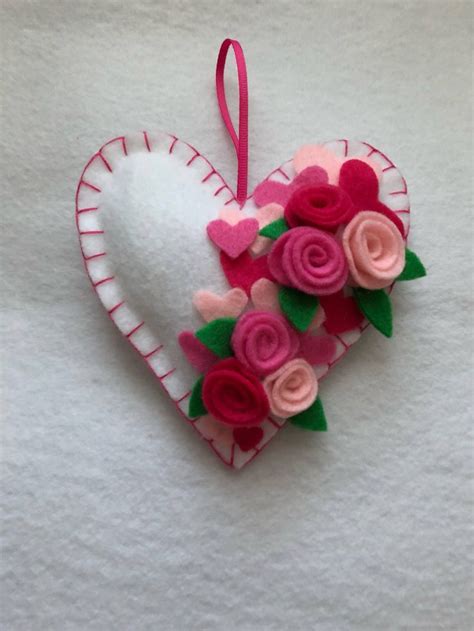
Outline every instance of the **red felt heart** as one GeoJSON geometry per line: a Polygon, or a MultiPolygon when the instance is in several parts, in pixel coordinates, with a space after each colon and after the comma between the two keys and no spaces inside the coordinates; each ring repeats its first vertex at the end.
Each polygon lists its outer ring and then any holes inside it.
{"type": "Polygon", "coordinates": [[[251,288],[255,282],[262,278],[266,278],[270,280],[274,280],[268,268],[267,255],[253,259],[247,251],[234,259],[228,256],[222,251],[219,258],[229,284],[233,287],[240,287],[250,295],[251,288]]]}
{"type": "Polygon", "coordinates": [[[246,452],[249,451],[258,445],[258,443],[262,440],[264,433],[261,427],[255,427],[241,428],[237,428],[233,430],[233,436],[235,441],[242,451],[246,452]]]}
{"type": "Polygon", "coordinates": [[[326,318],[324,322],[324,326],[327,332],[334,335],[343,333],[354,329],[360,326],[364,318],[357,306],[353,297],[345,297],[342,290],[339,292],[329,296],[320,296],[320,303],[325,312],[326,318]]]}

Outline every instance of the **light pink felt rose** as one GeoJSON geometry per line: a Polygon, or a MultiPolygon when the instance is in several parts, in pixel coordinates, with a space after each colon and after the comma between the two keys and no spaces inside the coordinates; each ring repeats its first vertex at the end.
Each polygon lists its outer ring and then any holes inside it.
{"type": "Polygon", "coordinates": [[[403,270],[405,263],[405,246],[403,238],[395,224],[388,218],[380,213],[371,211],[362,211],[355,216],[345,228],[342,239],[343,248],[348,262],[350,273],[355,284],[370,290],[380,289],[389,286],[403,270]]]}
{"type": "Polygon", "coordinates": [[[318,383],[314,372],[308,362],[301,358],[297,358],[290,361],[265,379],[263,384],[269,400],[271,412],[276,416],[283,418],[289,418],[309,408],[316,399],[318,391],[318,383]]]}

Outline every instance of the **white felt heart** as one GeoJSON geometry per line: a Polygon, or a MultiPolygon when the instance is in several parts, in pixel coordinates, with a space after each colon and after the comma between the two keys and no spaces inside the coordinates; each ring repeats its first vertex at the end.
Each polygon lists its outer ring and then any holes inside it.
{"type": "MultiPolygon", "coordinates": [[[[143,132],[116,138],[107,143],[89,160],[81,176],[76,195],[76,216],[82,253],[93,287],[112,320],[129,342],[142,356],[180,412],[200,434],[223,461],[237,469],[255,458],[285,422],[271,417],[262,423],[263,437],[255,447],[244,452],[235,441],[209,438],[208,428],[200,430],[200,420],[191,421],[187,414],[190,391],[197,377],[178,345],[178,334],[184,330],[196,330],[203,322],[192,307],[192,297],[196,290],[204,288],[222,297],[230,289],[218,261],[218,253],[207,237],[206,225],[218,217],[223,207],[237,212],[239,208],[232,192],[220,175],[204,157],[190,145],[168,134],[143,132]]],[[[409,206],[404,179],[388,158],[367,143],[339,140],[323,145],[342,160],[348,157],[368,157],[380,170],[380,200],[400,217],[408,232],[409,206]]],[[[364,325],[335,337],[336,353],[331,363],[315,366],[317,378],[322,378],[359,337],[364,325]]],[[[270,174],[268,180],[288,184],[296,175],[291,159],[270,174]]],[[[252,195],[241,210],[246,216],[255,216],[256,206],[252,195]]]]}

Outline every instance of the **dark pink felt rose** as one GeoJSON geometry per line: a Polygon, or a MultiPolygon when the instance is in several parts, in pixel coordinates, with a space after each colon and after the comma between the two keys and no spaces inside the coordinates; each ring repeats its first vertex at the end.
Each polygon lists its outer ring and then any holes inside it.
{"type": "Polygon", "coordinates": [[[305,293],[312,295],[329,295],[337,292],[345,285],[348,275],[348,265],[342,247],[332,235],[319,229],[306,227],[298,227],[285,232],[274,244],[268,256],[268,265],[273,276],[280,284],[296,288],[305,293]]]}

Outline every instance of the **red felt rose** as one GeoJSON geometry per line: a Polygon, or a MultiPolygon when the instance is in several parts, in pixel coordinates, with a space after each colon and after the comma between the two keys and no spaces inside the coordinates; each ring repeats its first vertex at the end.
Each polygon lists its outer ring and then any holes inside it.
{"type": "Polygon", "coordinates": [[[269,401],[261,383],[255,375],[234,358],[229,358],[215,364],[205,376],[202,391],[202,396],[205,407],[212,416],[223,423],[236,427],[252,426],[261,423],[269,413],[269,401]]]}
{"type": "Polygon", "coordinates": [[[334,231],[340,224],[349,222],[353,215],[355,210],[350,197],[342,188],[327,184],[317,186],[304,186],[295,191],[291,196],[286,206],[284,215],[287,223],[290,227],[307,226],[321,228],[334,231]]]}

